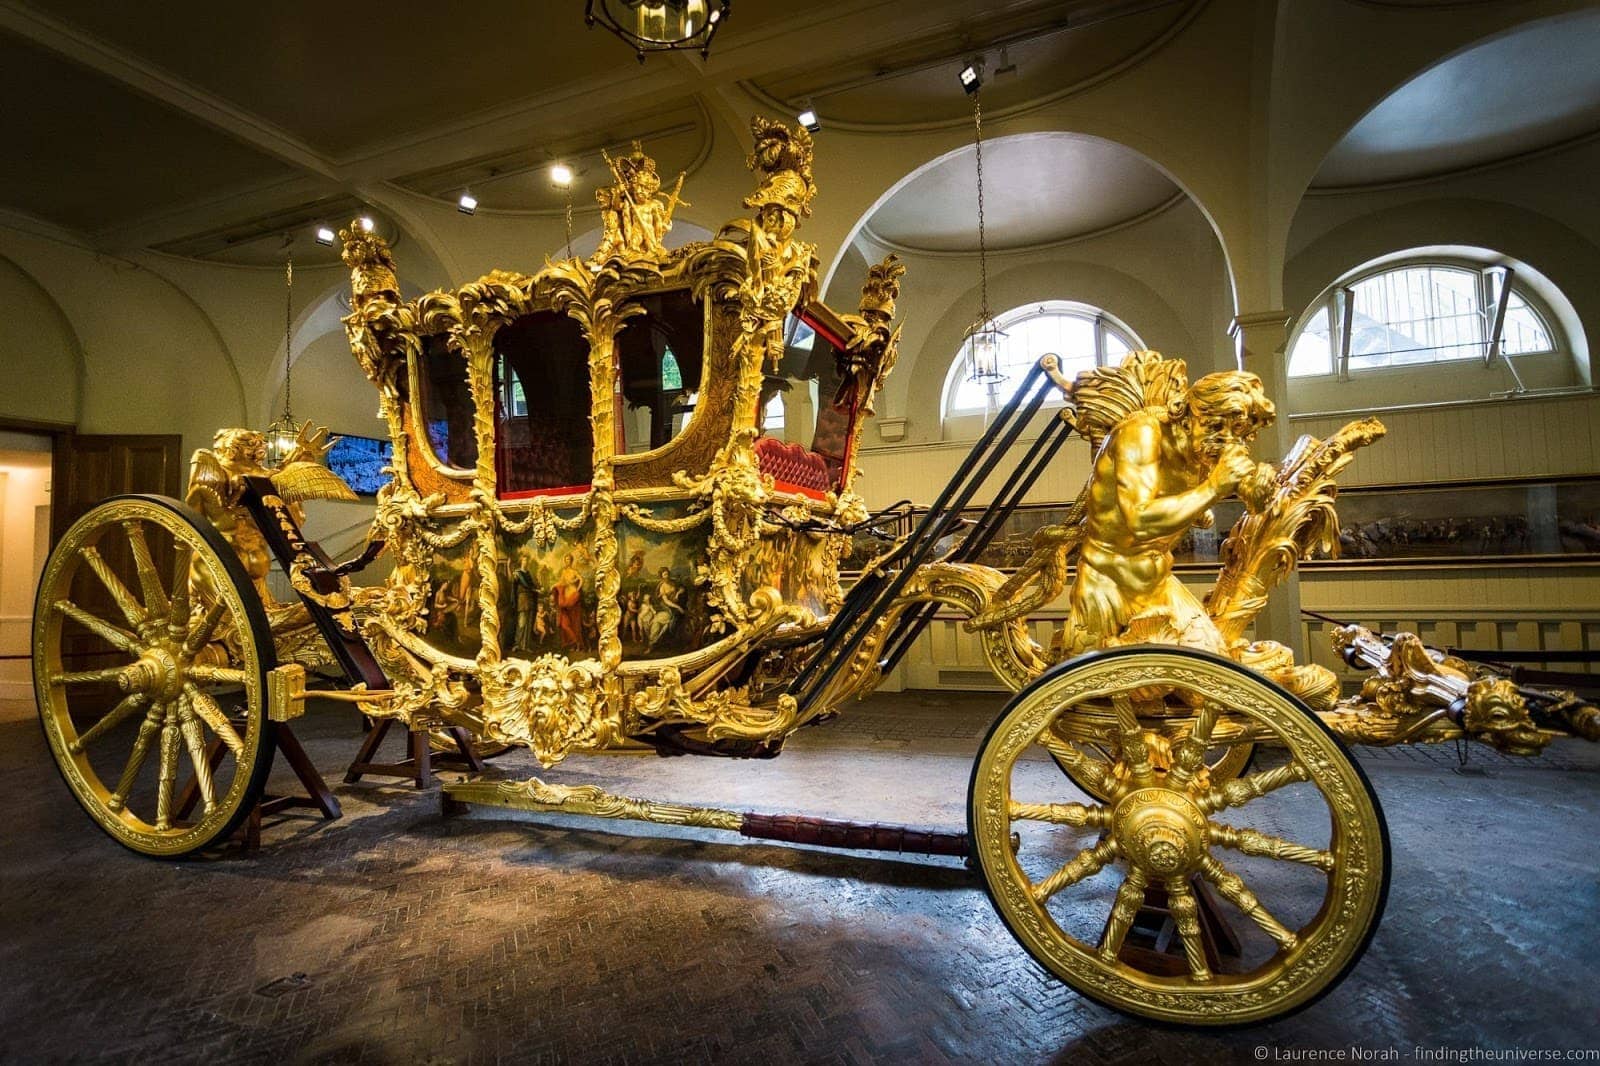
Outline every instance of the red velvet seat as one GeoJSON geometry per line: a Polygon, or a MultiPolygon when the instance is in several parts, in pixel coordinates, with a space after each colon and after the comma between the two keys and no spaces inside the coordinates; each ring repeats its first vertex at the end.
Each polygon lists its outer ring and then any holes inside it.
{"type": "Polygon", "coordinates": [[[787,443],[771,437],[759,437],[755,443],[754,448],[762,474],[771,476],[779,489],[803,492],[808,495],[820,497],[832,488],[828,465],[824,458],[798,444],[787,443]]]}

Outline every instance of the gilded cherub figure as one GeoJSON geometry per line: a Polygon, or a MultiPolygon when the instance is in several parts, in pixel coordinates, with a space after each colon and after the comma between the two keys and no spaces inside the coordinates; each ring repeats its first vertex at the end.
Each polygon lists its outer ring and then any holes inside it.
{"type": "MultiPolygon", "coordinates": [[[[761,177],[758,189],[743,200],[744,205],[755,210],[755,218],[746,224],[745,255],[750,267],[749,290],[761,296],[752,306],[752,322],[758,319],[777,324],[795,305],[811,270],[812,245],[792,239],[800,220],[810,215],[815,186],[812,174],[812,144],[809,132],[757,116],[750,122],[754,146],[745,163],[761,177]]],[[[781,326],[774,325],[765,332],[764,345],[775,372],[782,355],[781,326]]]]}
{"type": "Polygon", "coordinates": [[[685,174],[680,173],[672,193],[664,199],[659,195],[661,184],[654,160],[644,154],[639,143],[634,141],[631,153],[615,159],[605,156],[616,183],[596,190],[595,196],[602,209],[602,237],[594,257],[598,262],[616,255],[628,258],[653,258],[665,255],[664,239],[672,226],[672,214],[678,206],[692,206],[680,198],[685,174]]]}
{"type": "MultiPolygon", "coordinates": [[[[269,478],[280,497],[288,503],[297,521],[303,520],[299,504],[310,499],[358,500],[346,483],[323,463],[334,440],[326,429],[307,425],[303,426],[288,455],[276,469],[267,467],[267,440],[263,434],[252,429],[226,428],[216,432],[212,449],[197,449],[192,458],[186,502],[204,515],[233,547],[264,604],[270,608],[276,605],[265,581],[273,558],[253,519],[241,502],[247,477],[269,478]]],[[[209,590],[201,589],[203,598],[209,590]]]]}

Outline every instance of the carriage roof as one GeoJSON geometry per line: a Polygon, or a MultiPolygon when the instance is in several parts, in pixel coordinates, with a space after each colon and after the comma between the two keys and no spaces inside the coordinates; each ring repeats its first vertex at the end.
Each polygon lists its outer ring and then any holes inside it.
{"type": "Polygon", "coordinates": [[[581,502],[598,484],[637,498],[678,499],[719,469],[740,462],[754,467],[766,495],[830,511],[849,493],[862,420],[894,359],[898,331],[890,329],[901,266],[892,258],[870,271],[857,313],[837,313],[818,300],[815,247],[792,236],[814,195],[809,134],[758,118],[752,124],[756,147],[748,161],[760,184],[743,202],[755,216],[731,220],[711,239],[668,250],[662,243],[682,186],[663,197],[653,161],[638,148],[611,162],[615,183],[598,191],[603,224],[600,247],[591,257],[549,260],[534,275],[496,271],[464,286],[402,301],[388,245],[356,223],[341,235],[352,274],[352,313],[346,321],[353,351],[380,391],[395,450],[396,487],[442,506],[468,503],[475,488],[506,506],[581,502]],[[762,412],[774,395],[797,380],[818,382],[816,433],[805,443],[763,433],[762,412]]]}

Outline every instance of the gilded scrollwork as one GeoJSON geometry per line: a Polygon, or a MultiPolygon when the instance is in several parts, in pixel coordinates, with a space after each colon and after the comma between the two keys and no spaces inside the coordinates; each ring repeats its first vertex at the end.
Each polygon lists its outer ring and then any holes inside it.
{"type": "Polygon", "coordinates": [[[1599,710],[1568,692],[1524,688],[1486,664],[1473,663],[1426,646],[1416,634],[1400,633],[1386,639],[1357,624],[1335,628],[1330,635],[1335,648],[1349,663],[1374,671],[1363,683],[1359,694],[1340,701],[1323,719],[1340,735],[1359,743],[1382,745],[1467,737],[1513,755],[1536,755],[1562,732],[1593,737],[1599,710]]]}

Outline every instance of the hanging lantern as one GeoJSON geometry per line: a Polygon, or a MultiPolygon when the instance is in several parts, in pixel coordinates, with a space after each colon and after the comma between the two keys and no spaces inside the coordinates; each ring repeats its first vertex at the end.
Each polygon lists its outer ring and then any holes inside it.
{"type": "Polygon", "coordinates": [[[991,384],[1004,380],[1007,376],[1001,368],[1001,354],[1006,333],[1001,329],[993,318],[981,317],[970,326],[963,337],[968,380],[985,384],[991,384]]]}
{"type": "Polygon", "coordinates": [[[286,287],[284,343],[285,347],[285,405],[281,416],[269,425],[264,432],[266,454],[265,465],[270,468],[277,468],[294,452],[306,422],[296,420],[292,413],[292,296],[293,274],[292,258],[287,258],[285,271],[286,287]]]}
{"type": "Polygon", "coordinates": [[[992,385],[1007,378],[1000,365],[1005,334],[991,314],[988,300],[986,234],[980,91],[982,58],[972,60],[963,71],[961,81],[973,98],[974,113],[979,267],[980,271],[980,307],[977,317],[964,335],[963,343],[969,381],[992,385]]]}
{"type": "Polygon", "coordinates": [[[647,53],[681,50],[699,50],[703,58],[708,56],[713,38],[731,10],[731,0],[586,0],[585,22],[591,27],[598,23],[634,48],[641,63],[647,53]]]}

